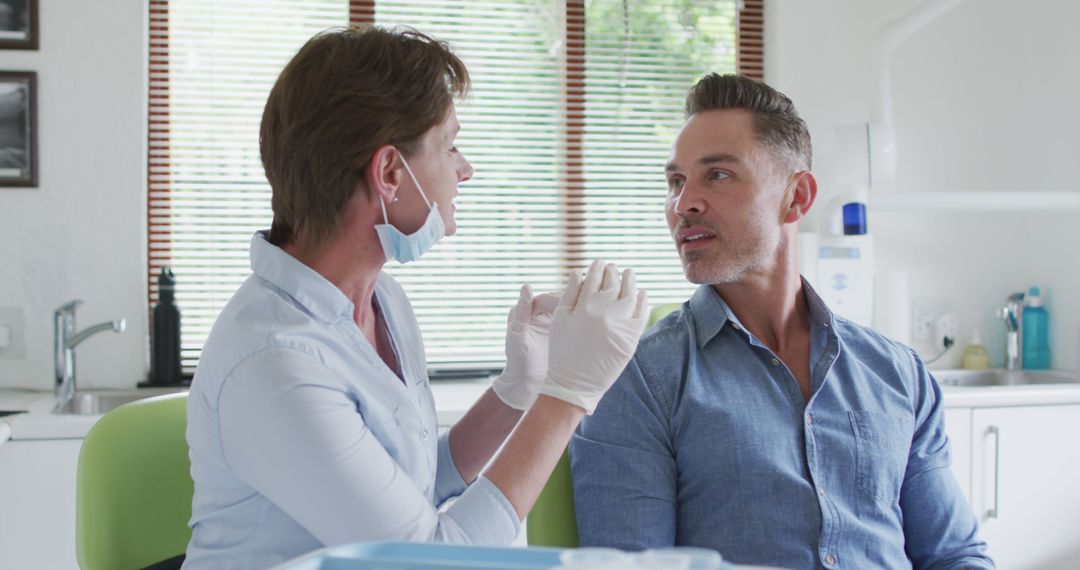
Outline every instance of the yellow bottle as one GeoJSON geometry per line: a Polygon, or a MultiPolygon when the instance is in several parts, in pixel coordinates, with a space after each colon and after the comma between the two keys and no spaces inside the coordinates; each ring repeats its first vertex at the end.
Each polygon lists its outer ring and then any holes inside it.
{"type": "Polygon", "coordinates": [[[987,349],[982,345],[980,335],[978,329],[974,329],[969,345],[964,349],[963,356],[963,368],[971,370],[982,370],[988,368],[988,356],[987,349]]]}

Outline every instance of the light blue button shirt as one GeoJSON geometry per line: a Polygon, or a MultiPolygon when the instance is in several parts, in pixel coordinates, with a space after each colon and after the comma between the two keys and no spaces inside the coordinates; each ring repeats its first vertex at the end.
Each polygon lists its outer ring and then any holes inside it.
{"type": "Polygon", "coordinates": [[[336,286],[265,239],[261,231],[251,239],[252,273],[221,312],[204,347],[189,397],[187,434],[195,486],[190,541],[184,568],[265,568],[321,547],[365,540],[429,541],[507,545],[517,536],[521,525],[510,502],[483,476],[467,487],[452,461],[447,437],[439,437],[420,333],[412,308],[400,286],[385,272],[378,276],[374,298],[387,325],[404,381],[384,363],[353,321],[354,305],[336,286]]]}
{"type": "Polygon", "coordinates": [[[582,545],[636,549],[677,545],[714,548],[732,562],[794,568],[994,568],[976,531],[976,520],[950,469],[949,444],[944,431],[940,389],[913,351],[851,322],[832,316],[811,288],[804,284],[810,311],[811,400],[806,404],[794,377],[781,360],[746,330],[712,287],[703,285],[681,309],[661,321],[644,336],[633,360],[591,417],[586,418],[571,444],[571,458],[576,508],[582,545]]]}

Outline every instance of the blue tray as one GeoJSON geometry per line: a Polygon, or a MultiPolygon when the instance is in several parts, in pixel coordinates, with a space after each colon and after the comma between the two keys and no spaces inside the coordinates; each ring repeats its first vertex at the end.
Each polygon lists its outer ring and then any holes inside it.
{"type": "Polygon", "coordinates": [[[320,549],[276,567],[275,570],[446,570],[467,568],[477,570],[546,570],[560,565],[559,556],[562,549],[550,548],[491,548],[459,545],[391,542],[364,542],[320,549]]]}

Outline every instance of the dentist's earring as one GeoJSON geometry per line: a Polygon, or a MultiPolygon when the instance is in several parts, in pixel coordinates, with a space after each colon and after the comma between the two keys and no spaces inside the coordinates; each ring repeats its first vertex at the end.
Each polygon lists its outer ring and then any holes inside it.
{"type": "Polygon", "coordinates": [[[391,203],[395,203],[399,201],[399,198],[395,196],[391,201],[391,203]]]}

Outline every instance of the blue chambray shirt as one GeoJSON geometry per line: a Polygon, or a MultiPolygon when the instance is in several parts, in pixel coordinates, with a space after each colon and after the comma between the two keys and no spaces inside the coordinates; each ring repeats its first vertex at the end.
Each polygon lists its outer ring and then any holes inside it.
{"type": "Polygon", "coordinates": [[[421,337],[412,308],[401,287],[385,272],[379,275],[373,297],[387,325],[402,377],[384,363],[353,321],[354,304],[331,282],[271,243],[259,232],[251,239],[251,275],[222,310],[203,349],[189,397],[187,436],[195,487],[186,568],[266,568],[321,547],[370,540],[427,541],[506,545],[519,533],[520,521],[506,497],[484,476],[467,487],[452,461],[446,435],[439,437],[421,337]]]}
{"type": "Polygon", "coordinates": [[[950,469],[949,443],[944,431],[941,390],[913,351],[874,332],[831,314],[817,295],[804,283],[811,316],[811,398],[806,404],[793,375],[771,351],[745,330],[714,288],[704,284],[680,310],[666,317],[644,336],[632,361],[591,417],[585,418],[569,448],[581,545],[638,549],[676,545],[713,548],[731,562],[795,568],[994,568],[977,533],[977,522],[950,469]]]}

